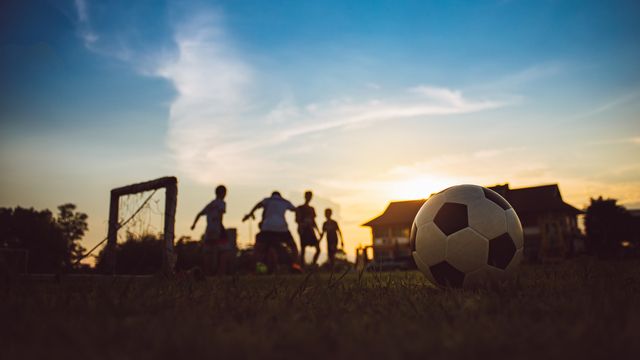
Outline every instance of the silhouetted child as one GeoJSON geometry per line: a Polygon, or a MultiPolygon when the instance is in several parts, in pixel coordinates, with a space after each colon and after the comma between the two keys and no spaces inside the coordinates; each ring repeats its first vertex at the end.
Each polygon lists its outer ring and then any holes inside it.
{"type": "Polygon", "coordinates": [[[304,195],[305,197],[305,203],[296,208],[296,221],[298,225],[298,231],[300,238],[301,249],[300,254],[300,264],[305,267],[305,250],[307,246],[314,247],[315,249],[315,253],[313,258],[312,265],[316,265],[320,252],[319,241],[316,232],[320,233],[315,220],[316,216],[315,209],[310,204],[313,195],[311,191],[306,191],[304,195]]]}
{"type": "Polygon", "coordinates": [[[340,240],[341,248],[344,249],[343,236],[339,227],[336,221],[331,218],[332,214],[332,210],[328,207],[325,211],[325,215],[326,219],[322,226],[322,232],[320,236],[321,241],[325,233],[327,236],[327,247],[329,263],[331,268],[333,269],[335,264],[335,256],[338,249],[338,235],[340,236],[340,240]]]}
{"type": "Polygon", "coordinates": [[[227,191],[225,185],[219,185],[215,190],[216,198],[204,207],[197,215],[190,229],[194,230],[196,224],[201,216],[206,216],[207,226],[203,238],[202,247],[203,269],[204,275],[208,275],[212,273],[213,262],[216,261],[216,274],[221,275],[226,274],[228,261],[232,254],[233,247],[227,236],[226,231],[222,223],[223,215],[226,211],[226,204],[224,200],[227,191]]]}
{"type": "Polygon", "coordinates": [[[277,254],[277,249],[282,245],[287,247],[291,256],[291,270],[297,272],[301,269],[297,263],[298,250],[295,243],[289,231],[285,216],[286,211],[295,211],[296,209],[291,202],[283,198],[278,191],[274,191],[270,197],[264,199],[255,205],[252,209],[242,220],[243,222],[254,217],[254,212],[261,208],[263,209],[262,216],[262,220],[259,224],[260,231],[256,236],[254,251],[257,263],[256,272],[262,272],[261,267],[267,264],[269,272],[273,272],[278,263],[277,254]]]}

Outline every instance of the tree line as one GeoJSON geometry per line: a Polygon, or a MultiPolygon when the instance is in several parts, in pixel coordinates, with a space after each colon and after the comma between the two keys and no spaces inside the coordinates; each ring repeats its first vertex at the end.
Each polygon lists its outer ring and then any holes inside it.
{"type": "Polygon", "coordinates": [[[0,271],[9,271],[13,268],[23,269],[30,273],[57,273],[73,270],[75,261],[81,258],[86,250],[81,244],[81,240],[88,230],[87,214],[76,211],[76,205],[69,203],[58,206],[58,211],[55,215],[48,209],[39,211],[32,208],[0,208],[0,271]]]}
{"type": "Polygon", "coordinates": [[[600,197],[591,199],[585,214],[585,224],[587,252],[600,258],[609,259],[630,256],[639,256],[640,236],[640,218],[634,218],[631,214],[625,207],[618,204],[616,199],[606,198],[600,197]]]}
{"type": "MultiPolygon", "coordinates": [[[[77,264],[85,255],[86,250],[81,244],[82,239],[88,230],[87,214],[77,211],[76,205],[69,203],[57,206],[57,214],[46,209],[38,211],[32,208],[0,208],[0,272],[57,273],[83,270],[89,272],[88,266],[77,264]]],[[[591,199],[585,213],[586,249],[589,254],[605,259],[611,259],[629,256],[640,256],[640,219],[633,217],[629,211],[617,203],[616,199],[599,197],[591,199]]],[[[162,234],[140,234],[126,233],[125,241],[116,245],[117,273],[153,273],[162,267],[162,234]]],[[[175,245],[179,268],[186,269],[198,263],[198,242],[182,237],[175,245]]],[[[103,266],[104,250],[97,255],[96,268],[98,272],[103,266]]]]}

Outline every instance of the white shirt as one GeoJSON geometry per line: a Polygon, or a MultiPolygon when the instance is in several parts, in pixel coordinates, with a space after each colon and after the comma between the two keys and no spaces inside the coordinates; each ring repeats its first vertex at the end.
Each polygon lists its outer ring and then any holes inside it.
{"type": "Polygon", "coordinates": [[[263,209],[261,228],[262,231],[287,232],[288,228],[285,217],[285,212],[288,210],[296,210],[293,204],[287,200],[277,196],[273,196],[268,198],[263,199],[259,204],[262,205],[263,209]]]}
{"type": "Polygon", "coordinates": [[[203,210],[206,216],[207,222],[207,231],[219,232],[221,229],[222,220],[222,216],[226,211],[226,203],[221,199],[215,199],[208,204],[207,204],[203,210]]]}

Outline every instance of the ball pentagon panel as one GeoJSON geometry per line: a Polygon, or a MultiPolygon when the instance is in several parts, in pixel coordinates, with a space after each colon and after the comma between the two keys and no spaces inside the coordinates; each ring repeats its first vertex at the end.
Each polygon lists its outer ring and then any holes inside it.
{"type": "Polygon", "coordinates": [[[495,267],[502,269],[506,269],[509,264],[513,258],[517,250],[515,245],[508,233],[504,233],[496,237],[489,240],[489,249],[488,264],[495,267]]]}
{"type": "Polygon", "coordinates": [[[440,286],[462,287],[465,275],[465,273],[461,271],[449,263],[445,261],[439,263],[429,267],[430,272],[440,286]]]}
{"type": "Polygon", "coordinates": [[[516,213],[513,209],[510,209],[505,212],[506,221],[507,225],[507,231],[511,237],[517,249],[522,249],[524,244],[523,233],[522,226],[518,217],[516,213]]]}
{"type": "Polygon", "coordinates": [[[501,207],[505,211],[512,208],[510,204],[500,195],[496,192],[490,189],[486,188],[483,187],[482,189],[486,199],[493,202],[497,205],[501,207]]]}
{"type": "Polygon", "coordinates": [[[515,273],[516,270],[522,261],[524,256],[524,251],[522,248],[517,250],[516,251],[512,259],[508,265],[505,270],[506,272],[511,274],[515,273]]]}
{"type": "Polygon", "coordinates": [[[443,195],[439,194],[435,194],[430,197],[423,205],[417,213],[414,221],[418,226],[433,221],[436,214],[444,202],[445,199],[443,195]]]}
{"type": "Polygon", "coordinates": [[[446,235],[450,235],[467,227],[468,227],[468,210],[465,204],[446,202],[440,207],[433,221],[442,232],[446,235]]]}

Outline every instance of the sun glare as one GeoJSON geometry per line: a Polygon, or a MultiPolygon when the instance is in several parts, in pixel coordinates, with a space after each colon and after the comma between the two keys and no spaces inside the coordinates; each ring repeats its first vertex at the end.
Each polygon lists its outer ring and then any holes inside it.
{"type": "Polygon", "coordinates": [[[457,183],[454,179],[442,177],[430,176],[421,176],[407,179],[403,179],[393,182],[389,188],[389,197],[394,200],[402,200],[425,199],[431,195],[457,183]]]}

